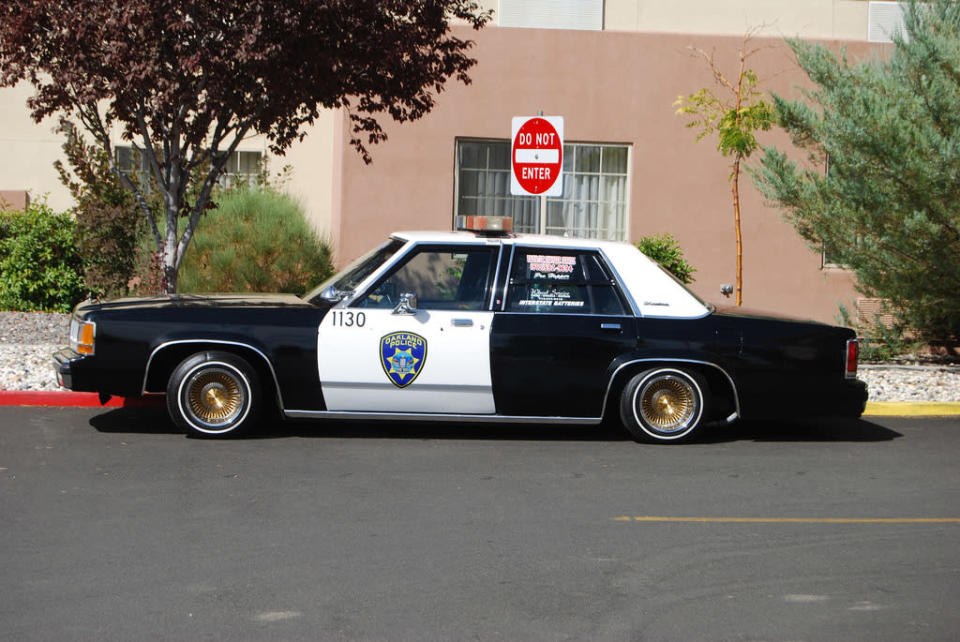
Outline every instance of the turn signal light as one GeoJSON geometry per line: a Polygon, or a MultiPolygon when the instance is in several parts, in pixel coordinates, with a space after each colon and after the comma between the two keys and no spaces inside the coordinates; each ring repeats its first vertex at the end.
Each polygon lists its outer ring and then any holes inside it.
{"type": "Polygon", "coordinates": [[[845,378],[856,378],[858,366],[859,346],[859,341],[855,339],[847,340],[846,347],[845,372],[845,378]]]}
{"type": "Polygon", "coordinates": [[[88,321],[81,321],[73,320],[71,323],[71,346],[78,354],[89,355],[94,354],[95,329],[95,323],[88,321]]]}

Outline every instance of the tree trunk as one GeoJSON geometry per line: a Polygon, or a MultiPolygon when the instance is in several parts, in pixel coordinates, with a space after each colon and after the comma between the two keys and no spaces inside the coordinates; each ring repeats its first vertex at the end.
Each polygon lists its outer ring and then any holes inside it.
{"type": "Polygon", "coordinates": [[[732,180],[732,187],[734,210],[734,216],[736,240],[736,306],[742,306],[742,243],[739,188],[739,170],[741,158],[740,154],[736,154],[733,165],[732,180]]]}
{"type": "Polygon", "coordinates": [[[171,195],[166,193],[165,198],[166,221],[165,244],[163,251],[163,288],[168,295],[177,293],[178,270],[177,259],[178,237],[178,207],[171,195]]]}

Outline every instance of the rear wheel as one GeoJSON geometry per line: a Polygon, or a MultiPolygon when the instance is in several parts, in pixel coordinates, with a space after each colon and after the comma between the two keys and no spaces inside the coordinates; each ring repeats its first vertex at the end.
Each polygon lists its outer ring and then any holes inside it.
{"type": "Polygon", "coordinates": [[[169,378],[167,388],[167,409],[173,421],[191,435],[201,437],[219,437],[239,434],[255,424],[261,402],[261,392],[259,380],[255,371],[245,359],[227,352],[210,351],[192,355],[179,364],[169,378]]]}
{"type": "Polygon", "coordinates": [[[706,382],[698,373],[675,367],[662,367],[648,370],[633,377],[626,385],[621,396],[620,413],[624,425],[637,440],[648,442],[676,442],[690,438],[700,426],[705,418],[709,394],[706,382]]]}

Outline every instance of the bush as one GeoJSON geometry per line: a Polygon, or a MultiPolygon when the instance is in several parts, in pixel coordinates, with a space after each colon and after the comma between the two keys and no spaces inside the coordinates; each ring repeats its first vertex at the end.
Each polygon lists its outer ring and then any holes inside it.
{"type": "Polygon", "coordinates": [[[144,235],[144,218],[135,207],[93,202],[80,203],[74,211],[78,228],[78,247],[84,259],[84,278],[87,288],[97,296],[107,297],[122,296],[130,293],[130,282],[139,268],[146,260],[141,249],[140,236],[144,235]]]}
{"type": "Polygon", "coordinates": [[[691,284],[694,280],[692,275],[697,271],[683,258],[683,253],[676,240],[669,232],[661,235],[645,236],[635,243],[638,249],[659,264],[684,284],[691,284]]]}
{"type": "MultiPolygon", "coordinates": [[[[78,127],[66,120],[60,120],[60,130],[66,137],[62,147],[69,169],[60,160],[55,163],[61,182],[69,189],[78,204],[73,211],[77,224],[79,250],[84,260],[84,277],[87,288],[96,296],[119,296],[130,293],[130,281],[148,265],[153,268],[140,248],[140,240],[146,233],[146,220],[136,203],[132,193],[123,186],[120,180],[110,168],[109,156],[97,145],[85,143],[78,127]]],[[[159,203],[153,203],[153,208],[159,210],[159,203]]]]}
{"type": "Polygon", "coordinates": [[[223,193],[218,199],[218,208],[209,211],[197,229],[180,269],[178,287],[179,292],[285,292],[301,295],[327,278],[333,271],[329,246],[319,238],[306,221],[302,206],[290,196],[268,188],[256,189],[242,187],[223,193]]]}
{"type": "Polygon", "coordinates": [[[837,324],[857,331],[860,341],[859,359],[864,362],[876,362],[897,361],[907,356],[915,354],[923,347],[923,343],[910,336],[905,327],[895,321],[892,324],[885,320],[881,314],[874,314],[872,319],[856,319],[845,306],[841,304],[836,318],[837,324]]]}
{"type": "Polygon", "coordinates": [[[55,213],[41,200],[29,205],[24,211],[0,213],[0,309],[19,311],[49,311],[68,312],[87,295],[82,276],[83,263],[77,248],[77,227],[69,215],[55,213]]]}

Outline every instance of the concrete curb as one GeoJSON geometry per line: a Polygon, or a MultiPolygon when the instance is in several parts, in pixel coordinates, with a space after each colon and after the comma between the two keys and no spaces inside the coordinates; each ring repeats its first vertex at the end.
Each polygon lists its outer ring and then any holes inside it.
{"type": "Polygon", "coordinates": [[[898,416],[960,416],[960,402],[868,402],[863,417],[898,416]]]}
{"type": "MultiPolygon", "coordinates": [[[[97,393],[92,393],[65,391],[0,391],[0,406],[53,407],[159,407],[165,404],[165,394],[152,394],[138,398],[111,397],[105,404],[101,404],[97,393]]],[[[868,402],[863,417],[899,416],[960,416],[960,402],[868,402]]]]}

